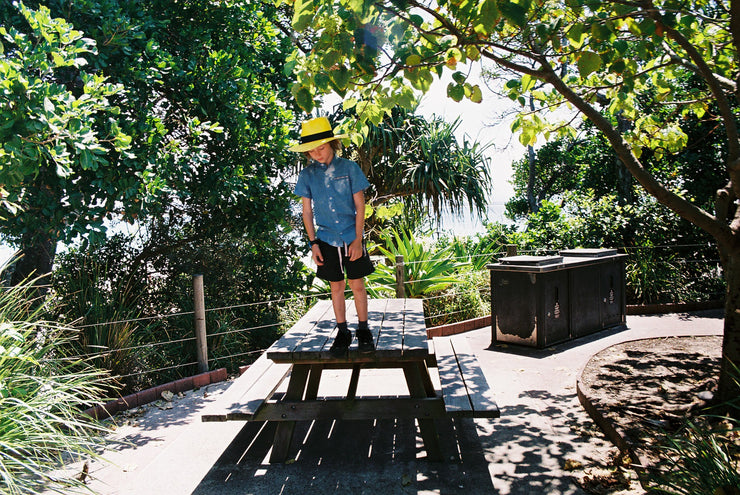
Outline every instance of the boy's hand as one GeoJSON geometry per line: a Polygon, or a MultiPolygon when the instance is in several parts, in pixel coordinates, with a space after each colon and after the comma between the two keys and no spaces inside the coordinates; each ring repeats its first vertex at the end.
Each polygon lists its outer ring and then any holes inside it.
{"type": "Polygon", "coordinates": [[[363,254],[362,239],[357,238],[349,244],[349,253],[350,261],[354,261],[360,258],[363,254]]]}
{"type": "Polygon", "coordinates": [[[311,248],[313,261],[318,265],[316,266],[322,266],[323,264],[323,258],[320,249],[318,245],[312,245],[311,248]]]}

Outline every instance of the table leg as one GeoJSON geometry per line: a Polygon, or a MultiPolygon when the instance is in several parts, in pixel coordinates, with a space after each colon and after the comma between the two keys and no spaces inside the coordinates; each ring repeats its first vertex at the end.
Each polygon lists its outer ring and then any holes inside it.
{"type": "MultiPolygon", "coordinates": [[[[284,462],[287,458],[294,431],[295,421],[279,421],[277,427],[273,443],[272,452],[270,458],[270,462],[284,462]]],[[[305,391],[310,367],[309,365],[294,365],[292,369],[290,378],[287,390],[283,400],[293,400],[297,401],[302,399],[305,391]]]]}
{"type": "Polygon", "coordinates": [[[359,378],[359,375],[362,365],[360,364],[353,365],[351,377],[349,386],[346,398],[349,399],[354,399],[356,396],[359,378]]]}
{"type": "MultiPolygon", "coordinates": [[[[419,366],[419,363],[412,362],[404,365],[403,369],[411,397],[416,398],[420,398],[429,397],[428,390],[426,385],[427,381],[431,384],[431,380],[429,376],[426,366],[419,366]]],[[[442,460],[442,455],[435,423],[433,419],[417,417],[419,428],[426,450],[428,459],[432,461],[438,461],[442,460]]]]}
{"type": "Polygon", "coordinates": [[[324,366],[320,364],[311,365],[306,392],[305,400],[315,400],[318,394],[318,390],[324,366]]]}

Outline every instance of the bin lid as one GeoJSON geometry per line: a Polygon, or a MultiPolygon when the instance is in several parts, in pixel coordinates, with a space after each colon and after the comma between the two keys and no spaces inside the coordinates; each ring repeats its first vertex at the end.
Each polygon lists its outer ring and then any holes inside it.
{"type": "Polygon", "coordinates": [[[538,266],[558,264],[562,263],[563,259],[563,256],[544,256],[522,255],[517,256],[503,257],[498,260],[500,264],[507,265],[534,266],[538,266]]]}
{"type": "Polygon", "coordinates": [[[562,250],[557,253],[563,256],[574,257],[581,257],[596,258],[608,256],[612,256],[617,254],[617,249],[584,249],[576,249],[562,250]]]}

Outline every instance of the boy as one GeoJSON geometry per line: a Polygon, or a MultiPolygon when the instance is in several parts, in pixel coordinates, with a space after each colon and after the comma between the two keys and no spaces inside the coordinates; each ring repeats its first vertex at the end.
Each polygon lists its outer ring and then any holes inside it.
{"type": "Polygon", "coordinates": [[[300,173],[293,193],[302,197],[302,215],[318,277],[330,283],[332,304],[338,328],[338,332],[331,348],[332,353],[341,353],[347,350],[353,339],[347,325],[345,307],[345,272],[353,295],[358,318],[357,337],[361,353],[374,350],[373,337],[368,326],[368,305],[364,277],[372,273],[374,268],[363,242],[365,206],[364,191],[370,184],[357,164],[335,154],[342,148],[339,139],[349,137],[345,135],[335,135],[327,118],[319,117],[303,122],[301,130],[301,143],[290,148],[291,151],[302,152],[312,161],[300,173]]]}

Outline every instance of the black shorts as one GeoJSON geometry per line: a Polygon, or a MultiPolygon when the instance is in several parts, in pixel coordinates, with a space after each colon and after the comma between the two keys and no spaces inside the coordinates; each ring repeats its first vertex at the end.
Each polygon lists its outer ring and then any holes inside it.
{"type": "Polygon", "coordinates": [[[323,280],[331,282],[343,281],[345,278],[345,272],[348,279],[352,280],[362,278],[374,272],[374,266],[369,256],[363,241],[363,255],[358,259],[354,261],[350,261],[348,253],[348,244],[341,247],[333,246],[323,241],[319,240],[318,244],[323,258],[323,265],[317,267],[317,277],[323,280]]]}

